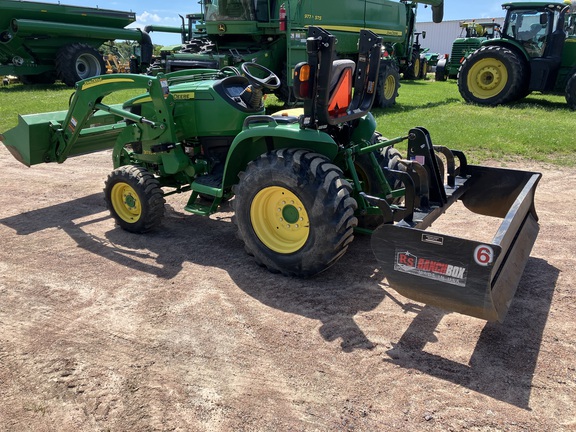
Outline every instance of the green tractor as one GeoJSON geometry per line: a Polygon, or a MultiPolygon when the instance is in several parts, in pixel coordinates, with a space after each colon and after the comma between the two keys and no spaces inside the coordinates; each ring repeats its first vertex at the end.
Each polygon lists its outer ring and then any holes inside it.
{"type": "Polygon", "coordinates": [[[565,94],[566,100],[571,109],[576,109],[576,41],[575,6],[568,0],[564,3],[526,2],[504,3],[503,8],[507,11],[501,38],[484,41],[482,46],[467,57],[462,64],[458,76],[458,85],[460,93],[466,102],[492,106],[513,102],[523,98],[534,91],[565,94]]]}
{"type": "Polygon", "coordinates": [[[499,23],[493,21],[487,22],[478,22],[473,21],[469,22],[461,22],[460,25],[462,32],[459,38],[455,39],[452,45],[451,53],[449,58],[444,57],[438,60],[436,65],[435,78],[436,81],[445,81],[449,78],[456,79],[461,64],[467,56],[481,46],[484,41],[490,40],[499,37],[501,28],[499,23]]]}
{"type": "Polygon", "coordinates": [[[239,236],[254,259],[272,272],[307,278],[328,269],[342,257],[356,234],[372,235],[372,247],[391,286],[410,298],[488,320],[503,320],[538,232],[533,196],[541,174],[469,165],[463,153],[432,144],[428,131],[418,126],[403,136],[386,140],[376,130],[376,121],[370,112],[381,59],[381,38],[366,29],[360,32],[358,62],[336,58],[336,37],[319,27],[309,27],[306,42],[307,60],[295,66],[293,92],[305,105],[299,110],[267,115],[263,103],[263,93],[276,90],[281,82],[275,74],[259,64],[246,62],[237,68],[183,70],[151,77],[127,73],[79,81],[68,111],[20,116],[18,125],[0,137],[14,157],[27,166],[48,162],[63,162],[70,156],[111,149],[114,168],[105,183],[104,196],[112,217],[122,229],[141,234],[161,226],[166,196],[181,193],[190,193],[185,210],[199,217],[217,213],[222,203],[230,199],[239,236]],[[458,199],[473,212],[503,219],[493,242],[479,242],[424,230],[458,199]],[[119,105],[106,105],[102,98],[115,91],[142,88],[144,93],[119,105]],[[405,156],[394,146],[400,143],[408,144],[405,156]]]}

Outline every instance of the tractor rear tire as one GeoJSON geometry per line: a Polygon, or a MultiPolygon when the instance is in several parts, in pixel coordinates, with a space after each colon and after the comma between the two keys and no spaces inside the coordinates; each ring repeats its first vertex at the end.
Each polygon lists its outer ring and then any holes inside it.
{"type": "Polygon", "coordinates": [[[266,153],[248,164],[245,171],[239,174],[240,181],[233,189],[236,197],[232,202],[235,212],[234,220],[238,229],[238,237],[244,242],[246,251],[271,272],[300,277],[310,277],[325,270],[336,262],[346,251],[354,237],[353,232],[358,222],[354,214],[357,204],[350,194],[352,188],[344,178],[341,170],[322,155],[301,149],[283,149],[266,153]]]}
{"type": "Polygon", "coordinates": [[[59,79],[67,85],[73,87],[77,81],[100,75],[106,72],[106,67],[102,55],[94,48],[89,45],[82,43],[74,43],[62,47],[57,54],[56,59],[56,68],[59,79]]]}
{"type": "Polygon", "coordinates": [[[491,106],[501,105],[518,99],[523,92],[525,83],[525,74],[522,67],[522,61],[519,56],[509,49],[501,46],[485,46],[480,48],[467,57],[460,67],[458,75],[458,84],[459,92],[466,102],[491,106]]]}
{"type": "Polygon", "coordinates": [[[382,62],[380,68],[377,88],[375,100],[375,107],[384,108],[392,107],[396,103],[396,99],[398,96],[398,90],[400,86],[400,75],[397,64],[391,62],[382,62]]]}
{"type": "Polygon", "coordinates": [[[116,169],[109,176],[105,184],[104,194],[107,207],[118,225],[124,230],[135,233],[145,233],[159,226],[164,215],[164,207],[165,201],[159,181],[149,172],[145,168],[132,165],[127,165],[116,169]]]}
{"type": "Polygon", "coordinates": [[[568,81],[565,91],[565,96],[568,107],[572,110],[576,110],[576,74],[573,74],[568,81]]]}

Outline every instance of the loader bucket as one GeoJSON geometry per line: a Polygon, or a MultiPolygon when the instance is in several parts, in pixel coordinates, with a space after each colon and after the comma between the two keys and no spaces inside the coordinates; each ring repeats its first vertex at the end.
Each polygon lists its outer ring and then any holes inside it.
{"type": "Polygon", "coordinates": [[[374,231],[372,238],[372,248],[391,287],[403,295],[413,300],[490,321],[503,321],[514,295],[539,230],[534,203],[535,190],[542,174],[538,173],[469,165],[466,172],[469,176],[464,185],[465,191],[459,198],[468,209],[475,213],[501,218],[501,223],[491,242],[485,242],[465,239],[408,226],[402,223],[382,225],[374,231]]]}
{"type": "MultiPolygon", "coordinates": [[[[17,126],[0,135],[0,139],[15,158],[26,166],[38,164],[50,161],[49,154],[51,143],[67,114],[66,110],[57,112],[23,115],[19,117],[17,126]]],[[[78,141],[70,152],[70,156],[94,152],[112,148],[120,129],[108,126],[117,122],[119,118],[108,113],[100,111],[93,115],[88,124],[82,131],[78,141]]]]}

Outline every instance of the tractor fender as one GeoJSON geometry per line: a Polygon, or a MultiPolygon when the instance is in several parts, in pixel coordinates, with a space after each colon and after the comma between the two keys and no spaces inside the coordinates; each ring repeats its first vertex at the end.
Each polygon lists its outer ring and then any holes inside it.
{"type": "Polygon", "coordinates": [[[488,40],[483,42],[481,46],[500,46],[509,49],[519,55],[528,62],[530,61],[530,57],[527,52],[525,48],[522,46],[520,42],[514,40],[504,39],[494,39],[488,40]]]}
{"type": "Polygon", "coordinates": [[[297,121],[286,124],[271,116],[251,116],[247,120],[242,131],[236,136],[231,145],[226,161],[222,185],[225,190],[238,182],[238,174],[245,169],[248,164],[263,154],[279,149],[300,148],[309,150],[323,155],[332,160],[336,157],[338,150],[338,145],[329,135],[321,131],[312,129],[301,129],[297,121]]]}

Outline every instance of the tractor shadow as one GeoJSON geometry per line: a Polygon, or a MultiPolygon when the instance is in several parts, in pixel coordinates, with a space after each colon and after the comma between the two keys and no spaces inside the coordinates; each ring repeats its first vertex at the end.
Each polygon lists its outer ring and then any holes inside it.
{"type": "Polygon", "coordinates": [[[105,206],[103,194],[97,193],[82,198],[0,219],[0,223],[14,230],[17,235],[32,235],[43,230],[56,228],[64,232],[81,248],[104,259],[139,272],[150,274],[160,279],[169,281],[183,271],[184,263],[189,262],[208,268],[213,267],[225,270],[236,285],[248,295],[269,307],[321,321],[320,334],[327,341],[340,340],[342,351],[349,352],[358,349],[371,349],[375,346],[355,322],[354,317],[361,311],[374,310],[386,296],[380,283],[381,278],[373,273],[377,263],[370,249],[369,238],[361,236],[357,237],[348,252],[336,265],[317,277],[308,279],[295,279],[272,273],[256,264],[253,257],[247,255],[242,242],[236,238],[236,230],[229,213],[219,213],[209,218],[186,214],[167,205],[166,216],[161,227],[157,230],[141,235],[129,233],[115,226],[105,206]]]}
{"type": "Polygon", "coordinates": [[[105,207],[102,193],[97,193],[82,198],[0,219],[0,223],[14,230],[17,235],[30,235],[46,229],[59,228],[75,241],[78,247],[109,261],[168,280],[178,275],[186,262],[225,270],[240,289],[256,300],[272,308],[322,322],[318,332],[328,342],[339,340],[342,351],[371,350],[376,346],[353,319],[358,313],[375,310],[384,300],[392,301],[405,311],[416,312],[400,339],[384,354],[384,361],[404,368],[418,371],[528,410],[533,378],[559,270],[539,258],[530,258],[512,305],[504,324],[486,323],[477,341],[462,338],[468,344],[476,342],[468,364],[452,360],[447,356],[426,352],[426,346],[437,341],[438,326],[447,313],[433,307],[404,302],[391,290],[381,283],[383,277],[375,270],[377,263],[372,253],[369,236],[357,236],[344,257],[334,266],[314,279],[294,279],[271,273],[255,264],[254,259],[245,253],[242,242],[235,237],[236,229],[230,219],[230,213],[217,214],[210,218],[191,215],[168,208],[162,228],[144,235],[132,234],[115,227],[105,207]],[[103,235],[91,234],[93,224],[107,224],[103,235]]]}
{"type": "Polygon", "coordinates": [[[438,325],[447,313],[429,305],[422,308],[401,337],[387,353],[389,357],[386,361],[404,368],[418,371],[453,383],[529,411],[529,405],[532,383],[555,288],[560,271],[544,260],[530,257],[511,307],[503,324],[486,322],[467,365],[425,351],[426,345],[437,341],[436,333],[438,325]]]}

